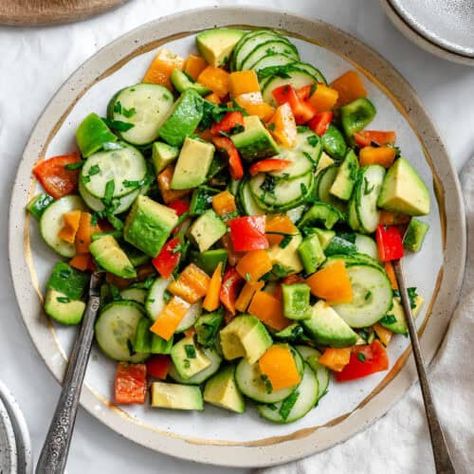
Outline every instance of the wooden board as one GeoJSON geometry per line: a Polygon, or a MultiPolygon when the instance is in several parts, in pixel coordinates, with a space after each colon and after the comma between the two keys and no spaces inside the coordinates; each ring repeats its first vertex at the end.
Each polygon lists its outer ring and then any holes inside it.
{"type": "Polygon", "coordinates": [[[0,0],[0,23],[5,25],[30,26],[74,22],[106,11],[124,4],[128,0],[0,0]]]}

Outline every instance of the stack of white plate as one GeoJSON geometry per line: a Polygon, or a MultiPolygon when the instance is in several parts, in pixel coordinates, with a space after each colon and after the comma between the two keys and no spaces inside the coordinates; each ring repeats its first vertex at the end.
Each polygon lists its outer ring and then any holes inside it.
{"type": "Polygon", "coordinates": [[[444,59],[463,64],[474,66],[474,2],[470,0],[380,0],[387,14],[396,27],[408,38],[424,49],[444,59]]]}
{"type": "Polygon", "coordinates": [[[26,423],[24,418],[17,403],[8,389],[0,381],[0,473],[5,474],[30,474],[32,471],[32,462],[31,443],[26,423]]]}

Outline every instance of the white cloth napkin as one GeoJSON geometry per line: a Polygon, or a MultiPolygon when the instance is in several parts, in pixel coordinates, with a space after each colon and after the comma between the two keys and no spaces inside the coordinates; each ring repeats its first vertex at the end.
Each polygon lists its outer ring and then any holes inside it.
{"type": "MultiPolygon", "coordinates": [[[[383,467],[383,472],[392,474],[400,472],[421,474],[435,472],[428,430],[425,418],[419,383],[412,387],[404,398],[385,416],[368,429],[342,444],[334,448],[297,462],[257,471],[260,474],[314,474],[320,472],[327,474],[338,473],[380,473],[383,467]]],[[[436,405],[454,461],[457,473],[474,473],[474,288],[474,238],[468,245],[466,272],[460,302],[454,314],[444,341],[435,359],[430,366],[429,375],[436,405]]],[[[474,236],[474,157],[464,167],[461,176],[469,235],[474,236]]]]}

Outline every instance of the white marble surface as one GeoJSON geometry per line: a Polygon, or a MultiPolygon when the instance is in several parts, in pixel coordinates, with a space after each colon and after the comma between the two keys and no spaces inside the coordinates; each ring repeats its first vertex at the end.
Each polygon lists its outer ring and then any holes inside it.
{"type": "MultiPolygon", "coordinates": [[[[0,273],[3,277],[0,287],[0,377],[10,388],[20,403],[29,424],[35,455],[39,452],[60,388],[47,370],[32,345],[24,328],[17,308],[9,275],[7,247],[8,203],[18,161],[35,120],[56,89],[81,63],[101,47],[120,35],[149,20],[174,12],[205,5],[226,4],[230,5],[250,3],[236,0],[217,2],[202,0],[132,0],[119,9],[88,21],[72,25],[27,29],[0,27],[0,159],[3,167],[0,176],[0,227],[2,234],[1,244],[0,273]]],[[[308,0],[276,1],[254,0],[250,4],[290,10],[294,13],[328,21],[353,34],[380,52],[402,73],[415,88],[432,117],[458,170],[474,152],[474,108],[471,103],[474,87],[474,69],[449,63],[430,55],[408,42],[390,23],[376,0],[308,0]]],[[[141,448],[115,434],[82,410],[78,417],[68,468],[70,474],[89,472],[105,474],[126,472],[147,473],[200,473],[213,474],[242,473],[248,471],[217,468],[184,462],[141,448]]],[[[392,467],[402,469],[396,462],[392,467]]],[[[326,465],[326,472],[332,472],[330,467],[326,465]]],[[[354,473],[353,466],[346,467],[354,473]]]]}

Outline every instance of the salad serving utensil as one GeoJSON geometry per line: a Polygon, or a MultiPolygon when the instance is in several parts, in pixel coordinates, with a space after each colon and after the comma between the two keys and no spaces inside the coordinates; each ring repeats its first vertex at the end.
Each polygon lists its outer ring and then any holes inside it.
{"type": "Polygon", "coordinates": [[[451,457],[432,397],[430,385],[426,372],[424,360],[421,352],[419,340],[412,312],[406,284],[402,267],[401,260],[393,260],[392,262],[399,288],[401,301],[405,315],[410,336],[417,371],[424,403],[425,411],[429,429],[436,471],[437,474],[452,474],[456,472],[451,457]]]}
{"type": "Polygon", "coordinates": [[[81,326],[70,356],[63,382],[63,387],[36,467],[36,474],[62,474],[65,468],[79,403],[82,386],[91,349],[94,332],[94,326],[100,303],[100,288],[103,278],[103,272],[94,272],[91,277],[89,287],[88,300],[81,326]]]}

